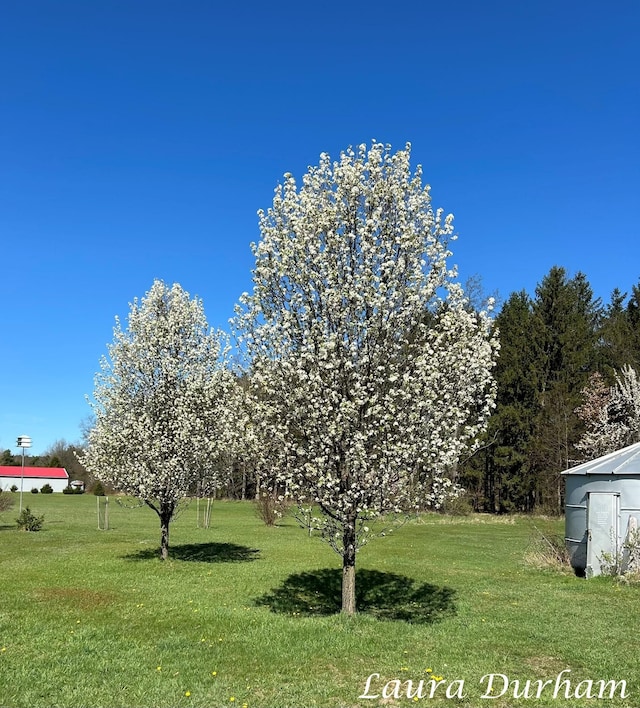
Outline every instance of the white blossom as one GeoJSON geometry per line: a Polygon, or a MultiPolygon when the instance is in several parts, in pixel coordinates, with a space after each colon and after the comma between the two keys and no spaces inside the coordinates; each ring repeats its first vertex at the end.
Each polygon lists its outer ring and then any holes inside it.
{"type": "Polygon", "coordinates": [[[582,390],[583,404],[576,411],[578,415],[585,423],[586,430],[576,447],[585,459],[593,459],[626,446],[640,441],[640,380],[635,369],[628,365],[624,365],[621,371],[616,373],[614,386],[606,388],[599,373],[591,376],[588,386],[582,390]]]}
{"type": "Polygon", "coordinates": [[[422,185],[421,167],[410,173],[410,146],[392,155],[390,147],[376,143],[345,151],[335,163],[323,152],[318,167],[310,167],[300,186],[289,173],[276,191],[271,209],[259,212],[261,240],[252,246],[255,260],[253,293],[242,296],[234,324],[248,361],[253,428],[260,447],[259,465],[272,472],[304,509],[303,516],[342,555],[347,591],[343,591],[343,610],[354,611],[351,587],[356,550],[371,537],[374,519],[429,503],[437,507],[449,493],[457,493],[446,474],[485,426],[496,395],[491,372],[498,347],[487,313],[472,312],[448,262],[453,231],[453,218],[432,210],[428,187],[422,185]],[[316,518],[309,509],[315,506],[322,514],[316,518]]]}
{"type": "Polygon", "coordinates": [[[140,498],[159,515],[161,524],[161,546],[163,558],[167,556],[169,523],[182,499],[200,483],[212,488],[217,487],[220,461],[231,444],[230,403],[236,394],[233,376],[224,366],[225,349],[222,335],[209,330],[201,302],[191,298],[177,283],[170,287],[156,280],[151,289],[139,303],[137,299],[130,305],[127,329],[123,329],[117,317],[113,343],[108,346],[108,355],[102,358],[100,372],[96,375],[93,408],[95,424],[89,435],[83,463],[95,476],[120,491],[140,498]]]}

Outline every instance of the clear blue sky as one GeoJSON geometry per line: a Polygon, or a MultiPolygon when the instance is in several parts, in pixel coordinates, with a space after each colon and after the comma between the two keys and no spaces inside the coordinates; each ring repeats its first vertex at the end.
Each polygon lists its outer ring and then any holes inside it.
{"type": "Polygon", "coordinates": [[[129,301],[147,291],[155,278],[176,282],[203,299],[210,324],[225,328],[240,293],[251,288],[249,243],[258,239],[256,210],[270,206],[274,189],[285,171],[300,177],[324,150],[337,157],[342,149],[374,138],[400,148],[410,140],[414,165],[421,162],[436,205],[454,213],[459,237],[453,251],[462,279],[479,274],[486,290],[504,297],[521,288],[530,292],[554,264],[585,273],[596,294],[607,300],[614,286],[626,291],[640,279],[640,40],[640,4],[635,0],[606,3],[585,0],[405,2],[340,1],[219,3],[212,0],[19,1],[0,8],[0,240],[3,262],[0,284],[0,449],[14,447],[18,434],[31,435],[36,455],[60,438],[77,441],[99,359],[111,338],[115,314],[126,315],[129,301]]]}

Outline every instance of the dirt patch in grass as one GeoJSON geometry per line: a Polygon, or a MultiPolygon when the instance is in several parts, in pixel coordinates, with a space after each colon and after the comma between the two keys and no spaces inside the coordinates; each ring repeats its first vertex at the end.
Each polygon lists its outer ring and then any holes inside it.
{"type": "Polygon", "coordinates": [[[87,610],[111,604],[117,599],[116,593],[108,592],[76,587],[58,587],[54,588],[40,588],[33,591],[33,596],[36,601],[43,602],[55,602],[64,605],[72,605],[82,610],[87,610]]]}
{"type": "Polygon", "coordinates": [[[554,677],[563,670],[567,668],[566,662],[557,657],[547,656],[530,656],[524,660],[524,663],[536,673],[536,678],[541,677],[549,678],[554,677]]]}

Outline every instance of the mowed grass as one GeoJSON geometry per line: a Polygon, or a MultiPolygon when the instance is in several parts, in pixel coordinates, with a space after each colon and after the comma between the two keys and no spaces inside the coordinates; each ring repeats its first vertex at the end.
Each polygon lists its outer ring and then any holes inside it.
{"type": "Polygon", "coordinates": [[[194,503],[171,526],[172,559],[163,564],[155,555],[159,539],[158,519],[148,508],[124,509],[110,499],[110,531],[98,531],[95,496],[25,495],[33,511],[46,517],[42,532],[18,532],[13,522],[17,508],[0,516],[0,564],[3,579],[0,603],[0,705],[10,707],[245,706],[249,708],[322,707],[331,708],[380,705],[595,705],[640,706],[640,588],[605,579],[581,580],[566,572],[534,569],[523,562],[535,526],[549,532],[562,533],[562,521],[481,516],[454,518],[429,514],[366,546],[358,556],[358,578],[365,610],[352,619],[339,615],[340,558],[288,518],[272,529],[261,523],[249,502],[215,502],[210,529],[197,528],[194,503]],[[580,681],[626,680],[628,698],[554,699],[549,688],[536,699],[514,699],[512,687],[497,699],[481,698],[487,686],[480,679],[488,673],[504,674],[511,681],[553,680],[565,668],[573,690],[580,681]],[[417,681],[434,675],[444,677],[433,698],[384,697],[382,685],[393,679],[417,681]],[[360,697],[371,673],[381,674],[370,683],[369,699],[360,697]],[[459,694],[447,699],[444,690],[455,681],[450,693],[459,694]]]}

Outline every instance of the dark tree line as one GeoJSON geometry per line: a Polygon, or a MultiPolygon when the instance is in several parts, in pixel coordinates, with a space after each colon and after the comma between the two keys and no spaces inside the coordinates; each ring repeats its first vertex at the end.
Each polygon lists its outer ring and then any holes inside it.
{"type": "Polygon", "coordinates": [[[584,432],[583,423],[575,412],[583,400],[582,392],[592,373],[599,372],[607,383],[613,384],[615,373],[625,365],[640,368],[640,282],[628,294],[616,289],[607,305],[596,298],[584,274],[580,273],[570,278],[562,267],[553,267],[538,285],[532,298],[524,291],[513,293],[504,304],[495,322],[500,332],[501,351],[496,370],[497,386],[497,403],[481,450],[461,467],[461,482],[477,510],[490,512],[537,511],[560,513],[564,505],[561,472],[581,460],[581,453],[574,447],[584,432]]]}

